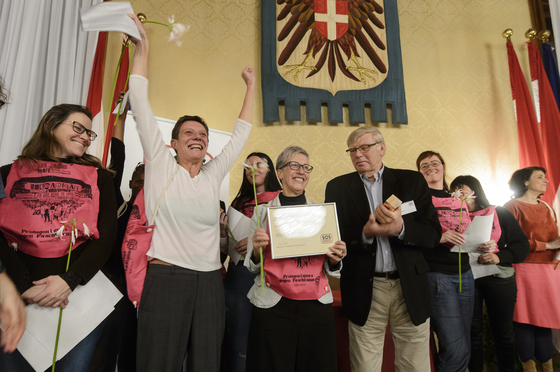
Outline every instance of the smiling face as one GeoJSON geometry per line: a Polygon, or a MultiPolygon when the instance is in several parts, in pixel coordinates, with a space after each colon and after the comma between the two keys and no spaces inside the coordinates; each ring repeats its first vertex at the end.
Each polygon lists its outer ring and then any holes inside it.
{"type": "MultiPolygon", "coordinates": [[[[351,157],[352,162],[355,168],[358,173],[371,177],[381,169],[382,165],[382,159],[384,155],[386,147],[385,148],[385,143],[381,143],[370,147],[363,152],[361,150],[357,150],[351,157]]],[[[373,133],[367,133],[357,138],[356,142],[349,145],[350,148],[358,148],[363,145],[376,143],[373,133]]]]}
{"type": "Polygon", "coordinates": [[[195,121],[187,121],[182,124],[178,135],[178,139],[172,139],[171,144],[177,153],[179,163],[180,162],[201,163],[207,153],[208,143],[208,135],[203,125],[195,121]]]}
{"type": "MultiPolygon", "coordinates": [[[[257,188],[264,185],[265,180],[269,170],[267,163],[261,158],[257,156],[250,156],[246,161],[247,164],[257,167],[257,171],[255,174],[255,184],[257,188]]],[[[245,170],[245,175],[247,179],[252,186],[253,183],[252,172],[249,168],[245,170]]]]}
{"type": "Polygon", "coordinates": [[[524,182],[528,188],[527,192],[531,192],[537,194],[542,194],[546,192],[548,182],[549,182],[546,178],[545,173],[539,170],[535,170],[537,171],[533,171],[529,180],[524,182]]]}
{"type": "Polygon", "coordinates": [[[72,121],[76,121],[83,125],[85,128],[91,130],[92,126],[91,120],[83,113],[76,112],[71,114],[61,123],[54,128],[53,135],[60,147],[55,153],[55,156],[59,158],[78,157],[82,157],[89,146],[90,146],[91,142],[86,132],[79,134],[74,131],[72,121]]]}
{"type": "Polygon", "coordinates": [[[445,174],[445,167],[438,156],[434,155],[433,156],[420,160],[420,171],[424,176],[430,188],[439,190],[443,189],[443,182],[445,174]]]}
{"type": "Polygon", "coordinates": [[[295,156],[291,157],[283,168],[277,170],[278,177],[281,182],[283,187],[283,194],[286,196],[297,196],[302,194],[308,184],[310,173],[305,173],[302,167],[297,170],[292,170],[288,164],[290,162],[296,162],[302,165],[308,164],[309,160],[304,154],[296,154],[295,156]]]}

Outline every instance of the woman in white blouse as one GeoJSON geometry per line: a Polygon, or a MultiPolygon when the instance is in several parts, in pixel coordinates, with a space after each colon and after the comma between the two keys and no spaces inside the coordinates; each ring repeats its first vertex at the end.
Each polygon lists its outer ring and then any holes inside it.
{"type": "Polygon", "coordinates": [[[172,178],[159,207],[155,220],[156,227],[147,255],[153,259],[149,263],[139,310],[138,333],[137,367],[139,371],[179,371],[186,356],[189,371],[219,371],[220,347],[224,331],[225,317],[224,292],[220,269],[219,232],[219,192],[221,183],[239,155],[249,135],[251,127],[255,81],[255,72],[249,65],[241,72],[247,88],[242,108],[231,139],[218,156],[203,165],[208,146],[208,127],[199,116],[182,116],[173,128],[171,144],[177,155],[176,161],[163,141],[147,97],[147,74],[149,43],[141,22],[135,16],[129,15],[134,19],[141,34],[141,40],[133,39],[136,49],[130,79],[131,102],[145,157],[145,201],[147,217],[151,219],[157,200],[168,182],[172,178]]]}

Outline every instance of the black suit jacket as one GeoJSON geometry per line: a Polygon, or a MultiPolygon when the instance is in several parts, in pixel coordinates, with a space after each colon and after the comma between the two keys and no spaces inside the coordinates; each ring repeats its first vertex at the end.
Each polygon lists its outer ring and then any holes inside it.
{"type": "MultiPolygon", "coordinates": [[[[383,186],[383,201],[393,194],[404,203],[413,200],[417,211],[403,216],[405,230],[404,241],[394,237],[389,238],[396,266],[399,271],[404,298],[412,321],[415,325],[422,324],[431,314],[428,283],[426,274],[429,269],[421,250],[437,247],[442,231],[429,189],[423,176],[418,172],[406,170],[392,169],[385,167],[382,178],[383,186]]],[[[344,315],[357,325],[364,326],[370,310],[375,267],[376,240],[370,245],[363,245],[362,240],[362,230],[370,215],[370,209],[363,183],[358,172],[336,177],[327,184],[325,202],[336,202],[337,211],[342,239],[347,244],[347,255],[344,259],[341,274],[341,294],[344,315]]]]}

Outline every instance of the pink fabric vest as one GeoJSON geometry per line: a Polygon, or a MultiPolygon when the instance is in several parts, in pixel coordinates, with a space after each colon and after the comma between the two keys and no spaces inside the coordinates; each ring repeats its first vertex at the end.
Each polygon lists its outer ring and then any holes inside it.
{"type": "MultiPolygon", "coordinates": [[[[442,233],[448,230],[453,230],[458,231],[459,221],[461,221],[461,227],[460,232],[464,233],[467,227],[470,225],[471,221],[466,203],[463,202],[462,211],[461,210],[461,201],[451,197],[443,198],[432,196],[433,205],[435,206],[442,229],[442,233]]],[[[449,247],[453,247],[453,244],[449,243],[445,243],[444,246],[449,247]]]]}
{"type": "Polygon", "coordinates": [[[490,215],[494,212],[493,220],[493,224],[491,234],[491,240],[494,240],[496,243],[496,248],[494,253],[500,252],[497,246],[497,242],[498,242],[501,236],[501,229],[497,213],[494,206],[489,207],[478,211],[473,212],[469,212],[471,220],[476,216],[486,216],[490,215]]]}
{"type": "MultiPolygon", "coordinates": [[[[323,270],[323,265],[326,259],[326,255],[309,256],[279,259],[271,259],[270,243],[266,248],[265,253],[265,263],[264,265],[266,285],[282,296],[294,300],[317,300],[330,291],[327,279],[323,270]]],[[[268,227],[267,222],[267,234],[270,235],[268,227]]]]}
{"type": "Polygon", "coordinates": [[[77,223],[78,236],[74,245],[73,249],[88,239],[96,239],[100,237],[97,228],[97,220],[99,209],[99,191],[97,185],[97,173],[96,168],[90,166],[42,161],[29,172],[27,166],[20,166],[20,162],[16,161],[12,165],[5,186],[7,197],[0,201],[0,229],[11,246],[31,256],[42,258],[54,258],[63,256],[69,252],[71,224],[64,229],[64,241],[56,237],[55,233],[62,225],[61,221],[68,221],[73,218],[86,223],[91,233],[90,238],[83,233],[84,229],[81,223],[77,223]]]}
{"type": "MultiPolygon", "coordinates": [[[[249,198],[245,198],[242,205],[233,207],[237,209],[247,217],[250,218],[253,216],[255,206],[254,197],[249,198]]],[[[275,198],[282,190],[276,191],[266,191],[261,193],[257,195],[257,201],[259,205],[266,204],[275,198]]]]}

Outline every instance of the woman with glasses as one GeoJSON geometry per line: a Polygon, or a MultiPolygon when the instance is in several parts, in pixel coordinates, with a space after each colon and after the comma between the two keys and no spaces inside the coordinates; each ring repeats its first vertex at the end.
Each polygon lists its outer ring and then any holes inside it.
{"type": "MultiPolygon", "coordinates": [[[[24,146],[22,153],[14,163],[0,168],[0,172],[8,196],[0,201],[0,258],[26,302],[44,307],[63,308],[72,305],[67,298],[78,285],[85,285],[101,268],[110,255],[116,236],[116,203],[111,174],[102,165],[100,160],[85,152],[97,135],[91,129],[91,113],[86,107],[68,104],[62,104],[53,107],[45,114],[28,143],[24,146]],[[70,226],[64,229],[63,240],[54,234],[65,222],[76,218],[78,234],[73,245],[68,268],[67,264],[70,240],[70,226]]],[[[56,371],[88,371],[90,360],[102,327],[102,323],[56,364],[56,371]]],[[[0,371],[34,371],[17,351],[12,354],[0,354],[0,371]]]]}
{"type": "Polygon", "coordinates": [[[487,312],[494,342],[494,348],[499,372],[515,372],[516,356],[513,329],[513,317],[517,294],[517,290],[515,274],[512,264],[523,262],[529,253],[529,244],[527,239],[513,215],[505,208],[491,206],[480,183],[475,177],[468,175],[456,177],[451,184],[451,189],[455,191],[459,190],[468,195],[474,192],[475,197],[466,200],[471,220],[476,216],[486,216],[493,215],[493,224],[490,241],[478,247],[478,263],[487,265],[494,264],[500,269],[500,273],[477,278],[475,282],[475,302],[471,333],[471,356],[469,364],[469,372],[483,372],[483,300],[486,304],[487,312]]]}
{"type": "Polygon", "coordinates": [[[161,195],[161,202],[155,218],[155,228],[147,255],[152,258],[148,266],[139,308],[138,327],[137,371],[181,371],[185,358],[189,371],[218,372],[220,365],[221,346],[225,325],[225,301],[220,258],[220,210],[219,197],[221,184],[241,152],[251,130],[256,73],[249,65],[240,73],[245,85],[245,97],[230,140],[216,157],[204,163],[208,148],[209,130],[203,119],[198,116],[185,115],[178,120],[172,131],[171,145],[177,154],[177,159],[171,154],[162,137],[148,99],[148,65],[149,43],[144,27],[137,17],[130,15],[136,23],[142,39],[132,39],[136,46],[130,81],[131,103],[146,161],[145,172],[144,197],[147,217],[150,219],[161,195]]]}
{"type": "Polygon", "coordinates": [[[428,279],[432,309],[431,325],[438,338],[439,349],[434,364],[437,372],[448,372],[465,371],[468,366],[470,355],[470,333],[474,302],[474,281],[467,253],[460,253],[461,263],[459,265],[459,254],[450,251],[455,245],[464,245],[465,241],[463,234],[470,222],[469,213],[465,205],[461,210],[461,201],[451,197],[448,186],[445,180],[445,163],[439,153],[432,151],[425,151],[419,155],[416,162],[417,168],[424,176],[432,194],[432,201],[436,209],[442,229],[442,235],[439,246],[433,249],[423,251],[426,260],[430,268],[428,279]]]}
{"type": "Polygon", "coordinates": [[[247,371],[336,371],[336,339],[333,310],[331,305],[333,298],[326,274],[336,277],[340,277],[341,261],[346,254],[345,242],[337,241],[329,248],[331,252],[325,255],[278,259],[271,258],[269,233],[267,227],[268,207],[313,204],[305,197],[305,190],[313,167],[309,165],[309,157],[306,151],[298,146],[290,146],[283,150],[277,160],[277,174],[283,187],[282,192],[268,204],[258,206],[258,213],[253,214],[245,260],[245,266],[253,273],[258,273],[264,264],[265,286],[261,288],[261,277],[257,275],[248,296],[253,306],[247,351],[247,371]],[[299,281],[285,280],[295,275],[304,278],[313,278],[313,281],[299,281]],[[259,261],[261,250],[264,262],[259,261]],[[261,225],[258,229],[257,214],[261,225]]]}
{"type": "MultiPolygon", "coordinates": [[[[247,270],[243,265],[243,261],[241,258],[237,264],[230,260],[224,282],[226,309],[226,328],[224,338],[224,371],[231,372],[244,372],[246,368],[247,341],[252,310],[252,306],[246,295],[254,282],[255,275],[247,270]]],[[[254,215],[255,201],[252,172],[250,168],[256,169],[254,181],[258,204],[266,204],[275,198],[282,188],[277,178],[273,163],[269,156],[260,152],[252,152],[244,162],[243,179],[240,189],[230,206],[250,218],[254,215]]],[[[242,238],[234,248],[243,257],[247,254],[248,238],[242,238]]]]}
{"type": "Polygon", "coordinates": [[[536,371],[536,361],[542,363],[542,371],[553,371],[552,357],[553,353],[552,334],[551,329],[560,329],[560,294],[557,289],[560,284],[560,270],[556,269],[560,243],[556,216],[552,208],[539,198],[546,192],[548,182],[545,168],[535,166],[521,169],[514,172],[509,182],[509,186],[513,193],[513,198],[504,205],[514,216],[529,240],[530,252],[528,256],[522,263],[514,264],[517,288],[517,300],[513,317],[516,348],[523,365],[524,371],[536,371]]]}

